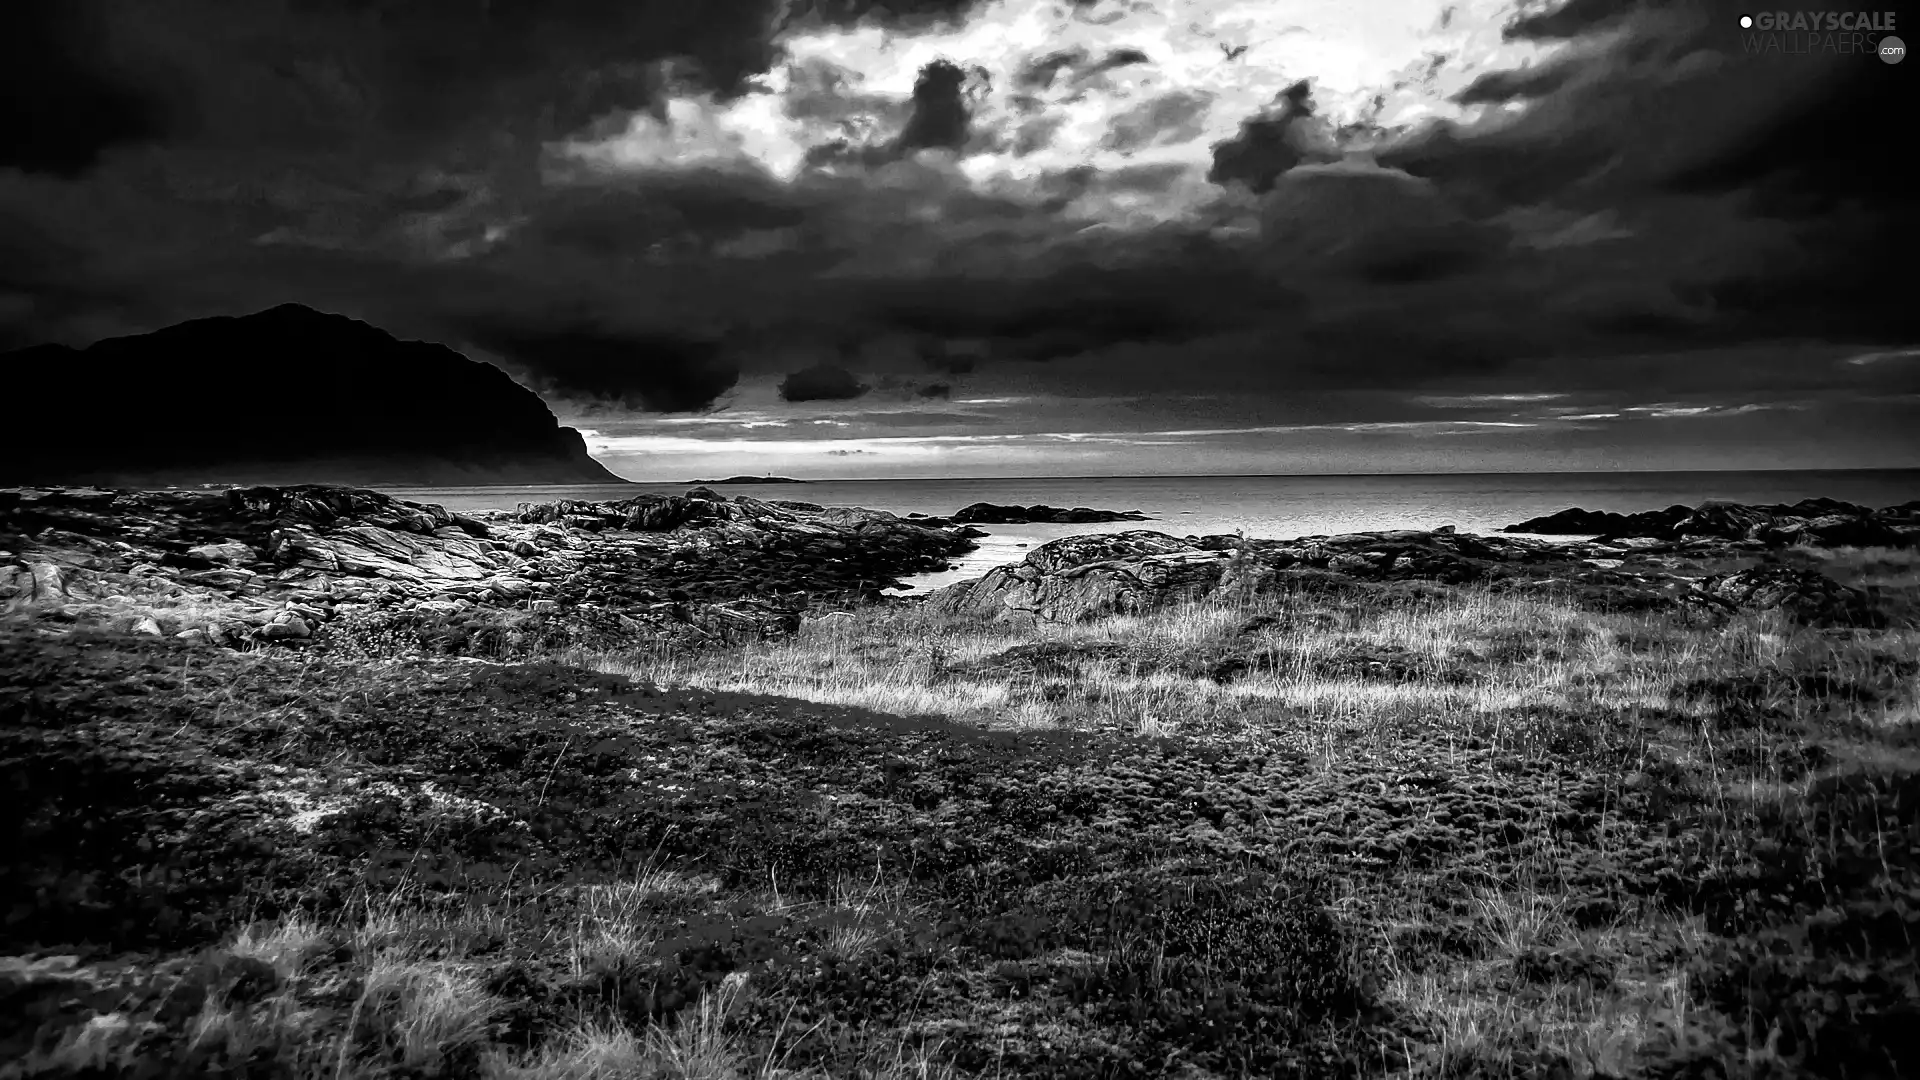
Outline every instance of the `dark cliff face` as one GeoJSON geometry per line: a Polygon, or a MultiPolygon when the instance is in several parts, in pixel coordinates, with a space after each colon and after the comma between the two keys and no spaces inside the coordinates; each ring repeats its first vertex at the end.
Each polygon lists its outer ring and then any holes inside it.
{"type": "Polygon", "coordinates": [[[11,401],[0,429],[0,484],[94,483],[305,482],[375,484],[588,483],[620,480],[590,456],[578,431],[560,426],[541,398],[499,370],[436,343],[400,340],[363,322],[286,304],[257,314],[190,321],[144,335],[104,340],[83,349],[44,344],[0,355],[0,382],[11,401]]]}

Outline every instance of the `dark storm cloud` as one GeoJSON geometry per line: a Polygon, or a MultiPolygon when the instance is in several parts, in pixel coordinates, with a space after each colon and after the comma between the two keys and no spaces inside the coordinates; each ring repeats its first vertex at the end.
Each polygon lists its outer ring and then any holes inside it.
{"type": "Polygon", "coordinates": [[[966,144],[971,117],[965,93],[969,72],[950,61],[942,59],[927,64],[919,73],[912,93],[913,111],[895,145],[898,153],[905,154],[922,149],[937,148],[958,149],[966,144]]]}
{"type": "Polygon", "coordinates": [[[1538,68],[1485,75],[1462,95],[1462,100],[1525,100],[1525,110],[1508,120],[1476,126],[1441,125],[1400,138],[1380,152],[1379,161],[1427,179],[1481,217],[1526,204],[1555,203],[1588,211],[1609,205],[1643,226],[1628,246],[1646,260],[1644,271],[1668,281],[1678,305],[1708,313],[1706,318],[1655,312],[1586,324],[1641,340],[1663,327],[1686,337],[1745,340],[1806,335],[1858,341],[1907,341],[1920,335],[1920,311],[1900,299],[1920,225],[1920,199],[1899,156],[1886,151],[1886,134],[1915,104],[1913,85],[1898,68],[1861,55],[1745,56],[1733,2],[1634,5],[1578,1],[1520,19],[1508,29],[1509,37],[1574,41],[1567,59],[1538,68]],[[1696,208],[1653,227],[1649,209],[1675,204],[1696,208]],[[1738,259],[1705,260],[1701,253],[1745,243],[1738,259]]]}
{"type": "MultiPolygon", "coordinates": [[[[483,339],[528,380],[563,394],[665,409],[704,408],[738,373],[683,316],[710,323],[700,277],[635,265],[652,250],[792,225],[802,211],[767,178],[732,174],[645,180],[554,175],[553,140],[620,130],[633,110],[660,106],[665,92],[739,93],[745,76],[767,69],[780,6],[767,0],[720,0],[694,5],[658,0],[303,0],[243,5],[204,0],[36,0],[9,12],[0,40],[0,163],[28,171],[0,172],[0,340],[15,344],[140,332],[185,319],[304,301],[447,341],[483,339]]],[[[893,3],[904,19],[953,14],[961,4],[893,3]]]]}
{"type": "Polygon", "coordinates": [[[1104,266],[1091,262],[1067,262],[1025,280],[939,277],[913,282],[873,282],[866,300],[867,316],[880,325],[938,339],[986,342],[990,356],[1042,362],[1122,344],[1168,345],[1215,335],[1285,312],[1293,301],[1256,275],[1233,254],[1198,240],[1128,266],[1104,266]]]}
{"type": "Polygon", "coordinates": [[[1454,96],[1453,100],[1461,104],[1499,103],[1542,96],[1559,89],[1578,73],[1582,65],[1577,60],[1561,59],[1508,71],[1496,71],[1483,74],[1454,96]]]}
{"type": "Polygon", "coordinates": [[[855,400],[866,394],[871,388],[846,368],[833,364],[819,363],[787,374],[780,384],[779,391],[782,400],[791,402],[855,400]]]}
{"type": "Polygon", "coordinates": [[[942,345],[934,343],[923,348],[920,354],[921,361],[934,370],[952,376],[967,375],[976,368],[976,359],[972,356],[952,354],[946,351],[942,345]]]}
{"type": "Polygon", "coordinates": [[[1903,192],[1899,165],[1875,145],[1901,95],[1891,66],[1852,62],[1866,57],[1808,56],[1805,63],[1781,64],[1778,57],[1742,56],[1734,3],[1711,0],[1701,4],[1637,6],[1623,24],[1599,18],[1626,5],[1575,3],[1541,15],[1557,37],[1576,37],[1599,25],[1609,34],[1542,66],[1485,75],[1463,94],[1477,100],[1535,99],[1514,119],[1471,126],[1440,123],[1397,140],[1380,153],[1380,161],[1454,187],[1483,186],[1519,202],[1560,193],[1578,179],[1594,197],[1629,197],[1651,188],[1732,191],[1780,172],[1818,174],[1829,191],[1847,188],[1876,197],[1903,192]],[[1558,84],[1539,80],[1552,69],[1576,73],[1558,84]]]}
{"type": "Polygon", "coordinates": [[[1096,189],[1107,192],[1165,192],[1188,174],[1184,164],[1176,162],[1164,162],[1121,166],[1100,174],[1096,189]]]}
{"type": "Polygon", "coordinates": [[[1303,79],[1281,92],[1276,108],[1244,120],[1236,136],[1213,146],[1213,164],[1206,176],[1209,181],[1223,186],[1238,183],[1257,193],[1268,191],[1279,175],[1303,162],[1326,159],[1313,142],[1304,136],[1302,123],[1314,115],[1310,84],[1303,79]]]}
{"type": "Polygon", "coordinates": [[[1562,40],[1577,37],[1616,22],[1635,6],[1636,0],[1570,0],[1564,3],[1517,18],[1503,28],[1503,37],[1508,40],[1562,40]]]}
{"type": "Polygon", "coordinates": [[[833,24],[852,25],[863,21],[895,30],[907,30],[956,21],[977,4],[979,0],[786,0],[786,22],[790,24],[811,15],[833,24]]]}
{"type": "Polygon", "coordinates": [[[1548,344],[1543,336],[1518,327],[1494,324],[1470,317],[1438,315],[1387,320],[1368,313],[1317,318],[1306,324],[1301,336],[1313,349],[1301,373],[1330,386],[1361,386],[1378,379],[1380,385],[1411,385],[1421,380],[1494,373],[1548,344]]]}
{"type": "Polygon", "coordinates": [[[609,257],[631,256],[646,251],[650,244],[686,234],[715,240],[755,229],[776,229],[799,224],[806,219],[804,203],[769,177],[711,172],[706,174],[620,177],[553,190],[542,201],[540,213],[515,238],[516,244],[551,244],[609,257]]]}
{"type": "Polygon", "coordinates": [[[1402,285],[1462,275],[1486,267],[1497,253],[1493,240],[1484,233],[1468,225],[1410,230],[1371,247],[1351,265],[1354,274],[1362,280],[1375,285],[1402,285]]]}
{"type": "Polygon", "coordinates": [[[1806,335],[1866,343],[1902,344],[1920,339],[1920,312],[1914,307],[1910,261],[1920,239],[1920,208],[1910,203],[1880,214],[1854,209],[1801,225],[1796,255],[1692,285],[1691,293],[1755,335],[1788,337],[1806,335]]]}
{"type": "Polygon", "coordinates": [[[93,166],[107,147],[163,137],[168,129],[165,106],[139,76],[115,68],[114,58],[93,44],[104,36],[98,12],[75,0],[18,0],[7,12],[4,33],[0,33],[0,167],[72,177],[93,166]]]}
{"type": "Polygon", "coordinates": [[[918,297],[904,297],[891,302],[880,315],[887,325],[938,336],[991,341],[997,357],[1038,361],[1078,354],[1104,346],[1129,342],[1173,343],[1205,336],[1211,327],[1179,301],[1138,293],[1123,305],[1100,295],[1101,291],[1023,299],[1010,282],[1008,288],[976,288],[976,293],[1000,292],[993,302],[981,302],[984,297],[952,303],[936,285],[915,286],[918,297]]]}
{"type": "Polygon", "coordinates": [[[99,297],[78,278],[84,256],[81,250],[60,240],[39,223],[23,217],[0,215],[0,351],[34,343],[39,339],[24,329],[32,322],[51,319],[99,297]]]}
{"type": "Polygon", "coordinates": [[[1474,271],[1511,269],[1511,260],[1501,260],[1511,243],[1508,229],[1471,220],[1432,182],[1363,161],[1299,165],[1276,178],[1261,201],[1261,237],[1274,266],[1291,280],[1317,281],[1324,285],[1355,281],[1382,287],[1404,286],[1467,274],[1474,271]]]}
{"type": "Polygon", "coordinates": [[[772,58],[773,12],[764,0],[715,0],[697,5],[619,0],[492,0],[485,4],[448,0],[313,0],[241,6],[202,0],[156,5],[137,0],[68,0],[67,8],[88,13],[103,31],[88,43],[93,52],[151,72],[165,100],[184,111],[179,137],[257,140],[273,147],[310,150],[374,146],[390,138],[441,139],[482,125],[521,139],[558,138],[614,111],[648,105],[663,87],[652,61],[681,57],[675,78],[695,79],[725,94],[739,91],[744,77],[763,70],[772,58]]]}
{"type": "Polygon", "coordinates": [[[1598,19],[1606,11],[1586,3],[1543,13],[1555,36],[1573,37],[1567,51],[1537,68],[1483,75],[1463,96],[1472,100],[1527,99],[1520,113],[1495,113],[1475,125],[1440,123],[1394,140],[1380,152],[1381,161],[1454,188],[1461,197],[1481,197],[1510,204],[1577,195],[1590,200],[1619,200],[1658,186],[1673,175],[1711,159],[1748,138],[1762,138],[1783,113],[1825,95],[1832,76],[1844,67],[1864,72],[1869,65],[1827,62],[1862,58],[1810,56],[1793,65],[1742,54],[1737,23],[1739,8],[1730,0],[1704,0],[1698,3],[1639,6],[1618,20],[1598,19]]]}
{"type": "Polygon", "coordinates": [[[660,333],[616,333],[590,326],[561,329],[477,326],[470,332],[477,343],[503,357],[505,367],[518,370],[536,389],[558,396],[657,412],[701,410],[710,406],[739,380],[739,368],[724,356],[720,342],[660,333]]]}
{"type": "MultiPolygon", "coordinates": [[[[846,140],[819,157],[861,166],[782,182],[736,160],[697,122],[676,132],[722,165],[691,162],[633,110],[697,112],[708,90],[724,101],[771,61],[778,4],[759,1],[532,0],[217,4],[210,0],[82,0],[102,33],[81,43],[82,68],[149,95],[163,124],[89,128],[71,151],[28,149],[81,179],[0,171],[0,340],[39,331],[79,339],[297,300],[473,350],[555,397],[649,411],[701,410],[788,378],[787,400],[910,402],[943,398],[962,374],[970,396],[1004,392],[994,381],[1044,383],[1056,404],[1125,378],[1146,397],[1175,384],[1308,411],[1312,393],[1533,378],[1657,385],[1686,361],[1633,369],[1583,359],[1639,349],[1816,332],[1847,339],[1912,318],[1895,255],[1920,249],[1884,208],[1901,204],[1882,106],[1803,75],[1816,65],[1742,62],[1731,30],[1713,38],[1666,6],[1580,4],[1516,21],[1516,36],[1578,38],[1566,61],[1479,79],[1465,97],[1516,102],[1502,125],[1398,133],[1376,168],[1346,185],[1381,184],[1387,203],[1316,195],[1287,217],[1288,193],[1337,155],[1338,141],[1301,81],[1214,150],[1217,214],[1270,223],[1260,243],[1205,234],[1205,221],[1160,230],[1085,223],[1115,206],[1163,209],[1178,166],[1061,170],[1032,198],[974,185],[938,150],[981,150],[964,55],[923,69],[913,96],[860,94],[848,74],[816,61],[797,73],[787,110],[816,123],[847,119],[846,140]],[[628,131],[635,134],[602,160],[568,163],[564,140],[628,131]],[[871,392],[837,364],[800,368],[816,356],[837,357],[890,388],[871,392]]],[[[1037,57],[1020,76],[1035,91],[1007,150],[1030,153],[1052,140],[1068,85],[1126,55],[1079,52],[1037,57]]],[[[964,11],[965,4],[798,2],[786,18],[912,24],[964,11]]],[[[1113,127],[1116,149],[1148,145],[1188,120],[1171,94],[1147,102],[1113,127]]],[[[1905,78],[1912,72],[1872,61],[1851,74],[1905,78]]],[[[1742,377],[1731,360],[1713,369],[1725,388],[1742,377]]],[[[1437,62],[1406,76],[1430,84],[1437,62]]]]}

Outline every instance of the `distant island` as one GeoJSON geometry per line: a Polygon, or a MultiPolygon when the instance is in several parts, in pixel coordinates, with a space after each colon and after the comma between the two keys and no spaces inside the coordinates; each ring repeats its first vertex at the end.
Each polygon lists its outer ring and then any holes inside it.
{"type": "Polygon", "coordinates": [[[954,513],[949,520],[957,524],[973,524],[1094,523],[1153,520],[1140,510],[1118,511],[1083,507],[1063,508],[1039,504],[1030,506],[1004,505],[978,502],[969,505],[954,513]]]}
{"type": "Polygon", "coordinates": [[[373,486],[625,483],[591,456],[579,431],[561,425],[543,400],[503,371],[437,343],[402,340],[357,320],[290,304],[248,315],[192,320],[143,335],[106,339],[80,349],[49,343],[0,354],[12,399],[40,407],[15,409],[0,430],[0,484],[97,484],[132,487],[226,484],[334,483],[373,486]]]}
{"type": "Polygon", "coordinates": [[[801,484],[811,482],[809,481],[786,477],[738,475],[720,479],[690,480],[687,484],[700,486],[717,485],[766,484],[801,484]]]}

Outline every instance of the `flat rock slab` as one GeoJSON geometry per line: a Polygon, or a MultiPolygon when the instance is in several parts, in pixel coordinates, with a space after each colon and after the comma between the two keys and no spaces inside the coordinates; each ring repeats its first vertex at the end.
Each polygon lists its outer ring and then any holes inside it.
{"type": "Polygon", "coordinates": [[[303,640],[348,607],[449,615],[474,607],[520,607],[536,612],[611,610],[634,626],[651,619],[719,634],[790,632],[808,601],[872,598],[910,574],[942,569],[974,543],[960,531],[855,508],[814,509],[720,496],[700,488],[683,496],[644,496],[616,503],[562,502],[473,517],[360,489],[303,486],[238,488],[225,491],[121,491],[38,488],[0,490],[0,611],[55,613],[95,622],[123,622],[139,632],[194,633],[213,641],[303,640]]]}

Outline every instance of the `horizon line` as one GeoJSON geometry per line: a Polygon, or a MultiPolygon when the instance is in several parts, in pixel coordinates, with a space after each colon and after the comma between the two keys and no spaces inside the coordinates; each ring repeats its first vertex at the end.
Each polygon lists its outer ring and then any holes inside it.
{"type": "MultiPolygon", "coordinates": [[[[1239,479],[1446,476],[1708,475],[1920,472],[1920,464],[1910,465],[1803,468],[1728,469],[1536,470],[1388,472],[1240,473],[1178,473],[991,476],[907,476],[806,478],[789,476],[785,479],[809,483],[1002,481],[1233,478],[1239,479]]],[[[680,480],[641,480],[622,478],[625,483],[686,486],[699,482],[680,480]]],[[[553,485],[505,485],[510,486],[576,486],[557,484],[553,485]]],[[[727,486],[746,486],[744,481],[727,486]]],[[[782,482],[769,476],[770,483],[782,482]]],[[[706,482],[717,483],[726,477],[706,482]]]]}

